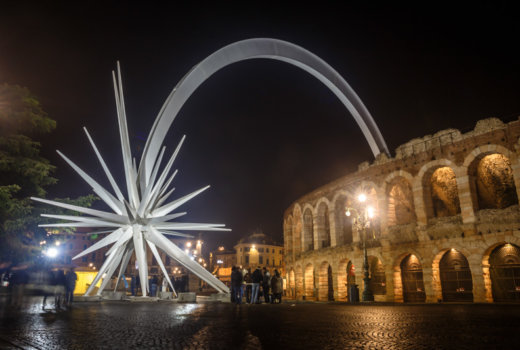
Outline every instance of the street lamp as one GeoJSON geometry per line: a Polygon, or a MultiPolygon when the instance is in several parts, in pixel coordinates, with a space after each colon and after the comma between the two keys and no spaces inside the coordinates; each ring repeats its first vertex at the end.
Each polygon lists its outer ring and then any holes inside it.
{"type": "Polygon", "coordinates": [[[367,204],[367,196],[363,193],[358,195],[357,199],[360,205],[359,209],[350,207],[346,207],[345,215],[350,217],[354,213],[354,224],[358,232],[362,231],[362,235],[364,255],[363,265],[364,277],[363,279],[364,283],[364,289],[362,295],[362,301],[366,302],[369,301],[374,301],[374,297],[369,285],[370,281],[369,272],[369,267],[366,243],[366,231],[370,226],[370,220],[375,216],[375,209],[367,204]]]}

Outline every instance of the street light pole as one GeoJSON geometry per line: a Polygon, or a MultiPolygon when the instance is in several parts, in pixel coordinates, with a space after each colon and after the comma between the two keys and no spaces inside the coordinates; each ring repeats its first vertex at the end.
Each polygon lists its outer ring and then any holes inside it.
{"type": "Polygon", "coordinates": [[[367,197],[363,194],[358,195],[358,200],[362,205],[361,212],[355,208],[346,207],[346,215],[350,216],[352,212],[356,214],[355,220],[355,224],[358,231],[362,231],[362,238],[364,258],[363,259],[364,282],[364,286],[362,294],[362,301],[367,302],[374,301],[374,297],[369,285],[371,279],[369,276],[369,267],[367,250],[366,243],[366,229],[369,227],[370,223],[369,219],[373,218],[374,213],[374,209],[365,204],[367,197]]]}

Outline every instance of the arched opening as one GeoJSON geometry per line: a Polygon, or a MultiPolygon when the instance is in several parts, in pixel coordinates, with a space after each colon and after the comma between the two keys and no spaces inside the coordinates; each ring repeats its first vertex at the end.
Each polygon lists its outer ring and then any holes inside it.
{"type": "Polygon", "coordinates": [[[315,290],[314,281],[314,269],[313,265],[310,263],[306,266],[304,275],[305,283],[305,296],[307,300],[311,300],[314,299],[314,288],[315,290]]]}
{"type": "Polygon", "coordinates": [[[386,295],[386,279],[385,270],[383,265],[381,261],[376,257],[370,257],[369,259],[370,281],[369,285],[370,289],[374,295],[386,295]]]}
{"type": "Polygon", "coordinates": [[[423,278],[422,266],[419,260],[414,254],[410,254],[403,259],[400,266],[401,268],[401,275],[403,295],[404,302],[424,302],[426,299],[423,278]]]}
{"type": "Polygon", "coordinates": [[[432,172],[431,177],[425,176],[426,182],[424,186],[427,213],[429,218],[436,217],[441,217],[454,216],[460,213],[460,206],[458,194],[458,190],[455,173],[450,167],[441,167],[432,172]]]}
{"type": "Polygon", "coordinates": [[[332,269],[330,265],[329,264],[327,271],[327,277],[328,285],[327,283],[328,289],[328,301],[334,301],[334,295],[333,282],[333,278],[332,269]]]}
{"type": "Polygon", "coordinates": [[[490,268],[489,268],[492,285],[492,290],[493,300],[496,302],[520,302],[520,247],[507,243],[496,248],[491,252],[489,260],[490,268]]]}
{"type": "Polygon", "coordinates": [[[295,291],[296,287],[295,278],[295,273],[293,269],[291,269],[289,273],[289,297],[294,299],[295,297],[295,291]]]}
{"type": "Polygon", "coordinates": [[[294,223],[294,228],[293,235],[294,239],[293,248],[295,256],[299,256],[301,254],[302,240],[302,217],[300,213],[299,212],[293,217],[294,223]]]}
{"type": "Polygon", "coordinates": [[[322,202],[318,208],[317,224],[318,236],[318,244],[320,248],[330,247],[331,243],[330,231],[329,212],[328,207],[326,203],[322,202]]]}
{"type": "Polygon", "coordinates": [[[337,240],[336,239],[337,245],[346,244],[352,243],[353,239],[352,230],[352,217],[345,216],[345,209],[347,201],[347,197],[342,195],[336,199],[335,204],[335,211],[334,215],[335,219],[337,240]]]}
{"type": "Polygon", "coordinates": [[[440,280],[441,282],[443,301],[450,302],[473,302],[473,283],[469,264],[465,256],[460,252],[454,249],[451,249],[444,254],[439,263],[440,280]]]}
{"type": "Polygon", "coordinates": [[[404,177],[398,177],[389,184],[389,188],[387,196],[388,200],[388,226],[397,225],[402,225],[414,222],[416,218],[415,213],[412,188],[409,182],[404,177]]]}
{"type": "Polygon", "coordinates": [[[318,299],[321,301],[329,301],[332,295],[333,300],[334,291],[333,290],[332,269],[328,262],[324,262],[320,265],[319,274],[318,299]]]}
{"type": "Polygon", "coordinates": [[[303,219],[304,217],[303,236],[304,243],[303,247],[304,251],[314,250],[314,227],[313,216],[312,211],[308,208],[304,211],[303,219]]]}
{"type": "Polygon", "coordinates": [[[475,193],[477,199],[475,204],[479,206],[475,210],[484,209],[501,209],[506,208],[512,205],[518,204],[518,202],[511,164],[508,158],[501,154],[496,153],[484,156],[479,160],[475,160],[469,169],[470,177],[472,180],[472,189],[475,193]]]}
{"type": "Polygon", "coordinates": [[[293,248],[293,237],[292,232],[293,226],[292,221],[292,217],[288,217],[285,227],[285,246],[286,244],[285,250],[289,258],[292,258],[293,248]]]}

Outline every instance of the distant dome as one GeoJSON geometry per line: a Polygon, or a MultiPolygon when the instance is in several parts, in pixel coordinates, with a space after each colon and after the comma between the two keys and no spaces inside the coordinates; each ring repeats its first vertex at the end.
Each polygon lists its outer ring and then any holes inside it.
{"type": "Polygon", "coordinates": [[[239,244],[242,243],[265,244],[266,245],[278,245],[274,240],[273,238],[263,233],[255,233],[251,235],[240,239],[239,244]]]}

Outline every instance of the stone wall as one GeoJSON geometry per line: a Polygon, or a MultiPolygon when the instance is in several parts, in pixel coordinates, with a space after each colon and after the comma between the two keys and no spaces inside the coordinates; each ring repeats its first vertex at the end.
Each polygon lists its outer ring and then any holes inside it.
{"type": "Polygon", "coordinates": [[[381,153],[372,164],[365,162],[358,167],[358,171],[319,188],[295,201],[284,213],[284,232],[288,295],[298,298],[326,300],[332,287],[335,300],[347,300],[347,266],[349,262],[354,265],[356,282],[362,290],[363,245],[360,229],[344,218],[345,208],[356,203],[356,191],[361,188],[369,195],[369,200],[377,212],[367,231],[367,244],[370,261],[380,262],[384,268],[386,293],[375,296],[377,300],[404,302],[401,262],[411,254],[417,257],[422,268],[426,302],[436,302],[443,299],[443,284],[447,285],[446,278],[438,264],[449,250],[458,250],[468,261],[471,272],[473,298],[474,302],[493,302],[489,257],[493,250],[503,244],[520,245],[520,214],[518,203],[520,184],[520,121],[516,120],[506,124],[495,118],[478,121],[473,131],[463,133],[454,129],[440,131],[435,134],[412,140],[398,147],[393,158],[381,153]]]}

